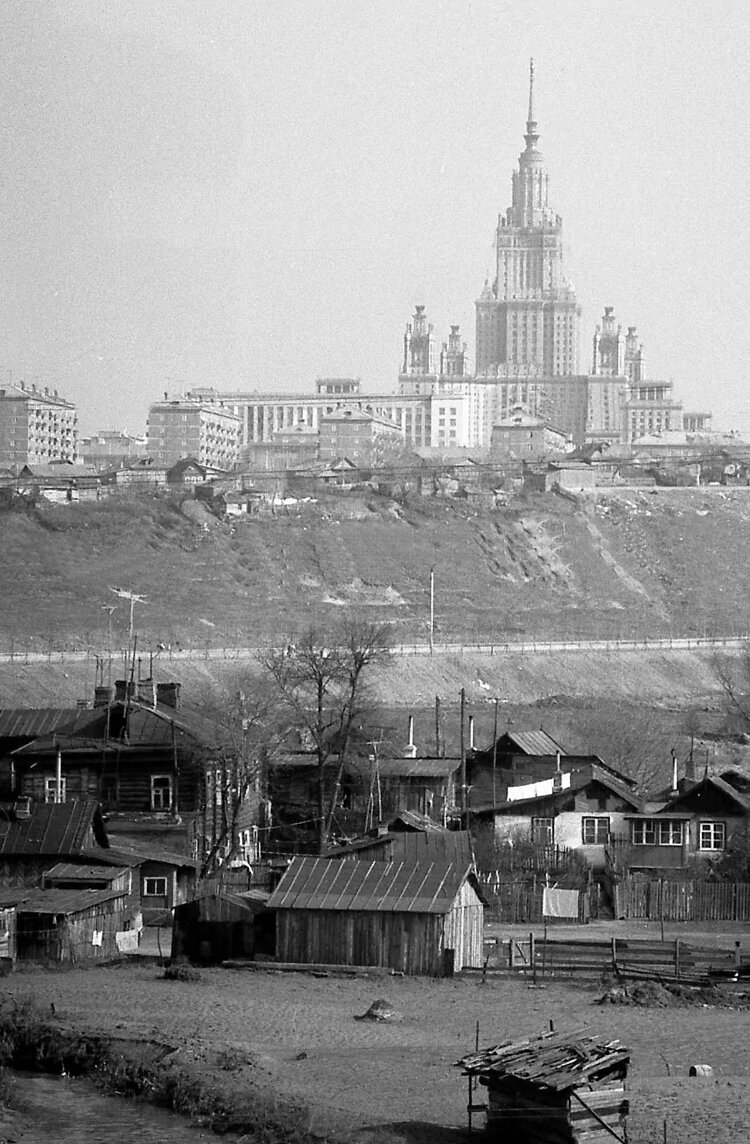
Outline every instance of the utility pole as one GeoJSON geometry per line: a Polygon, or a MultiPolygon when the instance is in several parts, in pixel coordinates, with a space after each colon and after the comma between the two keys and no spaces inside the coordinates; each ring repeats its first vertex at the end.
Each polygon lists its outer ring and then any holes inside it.
{"type": "Polygon", "coordinates": [[[129,635],[128,647],[133,649],[133,657],[135,656],[134,635],[134,606],[136,602],[141,603],[147,603],[146,597],[118,587],[110,588],[118,597],[130,600],[129,635]]]}
{"type": "Polygon", "coordinates": [[[465,720],[465,688],[462,688],[460,695],[460,750],[461,772],[461,807],[462,829],[468,829],[467,773],[466,764],[465,732],[464,728],[465,720]]]}
{"type": "Polygon", "coordinates": [[[496,792],[496,776],[497,754],[498,724],[498,715],[499,699],[496,697],[494,701],[494,719],[493,742],[492,786],[493,796],[493,807],[497,801],[496,792]]]}
{"type": "Polygon", "coordinates": [[[430,570],[430,610],[429,633],[429,642],[430,654],[434,653],[434,566],[430,570]]]}

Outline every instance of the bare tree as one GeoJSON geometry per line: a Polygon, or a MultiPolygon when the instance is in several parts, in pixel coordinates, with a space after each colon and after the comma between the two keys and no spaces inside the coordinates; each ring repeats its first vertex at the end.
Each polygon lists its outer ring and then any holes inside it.
{"type": "Polygon", "coordinates": [[[745,641],[739,655],[735,656],[717,654],[713,660],[713,669],[723,694],[725,711],[729,725],[728,730],[735,733],[750,733],[750,641],[745,641]]]}
{"type": "Polygon", "coordinates": [[[270,654],[264,664],[274,684],[279,701],[297,727],[307,732],[312,742],[317,766],[317,811],[319,852],[324,853],[331,830],[335,808],[354,729],[367,710],[366,677],[369,669],[387,657],[391,640],[390,628],[386,625],[354,620],[346,623],[328,637],[314,628],[309,629],[298,641],[270,654]],[[328,803],[326,799],[326,774],[332,764],[336,767],[332,794],[328,803]]]}
{"type": "Polygon", "coordinates": [[[256,825],[264,790],[265,770],[278,745],[280,734],[276,697],[265,676],[248,674],[234,677],[204,696],[201,708],[215,726],[214,749],[204,763],[201,863],[201,877],[236,858],[240,850],[239,832],[242,826],[256,825]]]}

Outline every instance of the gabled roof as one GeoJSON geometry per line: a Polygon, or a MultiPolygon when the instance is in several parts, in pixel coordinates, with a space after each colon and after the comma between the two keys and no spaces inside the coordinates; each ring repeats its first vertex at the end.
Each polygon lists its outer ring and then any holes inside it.
{"type": "Polygon", "coordinates": [[[641,811],[642,801],[626,783],[596,766],[589,764],[578,771],[571,771],[570,785],[559,791],[523,799],[519,799],[478,806],[469,810],[474,815],[505,811],[532,813],[534,807],[542,803],[556,802],[568,799],[577,792],[583,790],[594,782],[608,789],[628,803],[634,810],[641,811]]]}
{"type": "Polygon", "coordinates": [[[421,862],[417,865],[407,862],[375,862],[300,857],[293,859],[268,902],[269,909],[279,909],[444,914],[449,912],[464,881],[470,874],[469,868],[445,861],[421,862]]]}
{"type": "Polygon", "coordinates": [[[92,466],[63,463],[64,464],[42,464],[24,465],[20,472],[22,478],[28,477],[46,480],[52,479],[64,481],[83,478],[93,478],[99,476],[92,466]]]}
{"type": "Polygon", "coordinates": [[[521,732],[507,732],[503,737],[510,741],[521,753],[531,756],[553,756],[559,753],[564,756],[567,752],[547,733],[541,729],[537,731],[521,732]]]}
{"type": "MultiPolygon", "coordinates": [[[[26,709],[6,708],[0,710],[0,739],[9,738],[24,738],[33,739],[74,723],[82,713],[76,708],[54,708],[26,709]]],[[[86,714],[91,715],[90,710],[86,714]]]]}
{"type": "Polygon", "coordinates": [[[82,800],[62,803],[31,803],[29,818],[13,819],[6,812],[0,820],[0,855],[7,856],[57,855],[62,856],[80,854],[88,840],[91,831],[106,844],[106,835],[98,804],[93,800],[82,800]]]}
{"type": "Polygon", "coordinates": [[[662,808],[663,813],[680,809],[683,804],[701,794],[705,790],[712,790],[724,796],[737,807],[738,812],[750,815],[750,795],[739,791],[724,779],[717,776],[706,776],[704,779],[669,800],[662,808]]]}

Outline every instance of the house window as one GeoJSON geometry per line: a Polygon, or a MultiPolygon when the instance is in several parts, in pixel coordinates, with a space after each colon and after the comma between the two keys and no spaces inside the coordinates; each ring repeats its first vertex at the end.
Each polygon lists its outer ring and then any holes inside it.
{"type": "Polygon", "coordinates": [[[533,843],[545,845],[552,845],[554,841],[554,821],[552,818],[532,817],[531,824],[531,837],[533,843]]]}
{"type": "Polygon", "coordinates": [[[659,831],[659,844],[669,846],[681,846],[683,843],[683,822],[669,821],[662,821],[658,823],[659,831]]]}
{"type": "Polygon", "coordinates": [[[604,844],[608,842],[610,827],[610,821],[609,817],[584,817],[582,820],[582,837],[583,843],[588,845],[595,844],[604,844]]]}
{"type": "Polygon", "coordinates": [[[723,850],[725,846],[726,831],[724,822],[708,821],[704,821],[699,823],[699,850],[723,850]]]}
{"type": "Polygon", "coordinates": [[[151,778],[151,809],[155,811],[163,811],[172,809],[173,789],[173,780],[171,775],[153,775],[151,778]]]}
{"type": "Polygon", "coordinates": [[[62,777],[60,781],[60,796],[58,800],[58,785],[56,777],[46,777],[44,793],[46,803],[66,802],[66,778],[62,777]]]}
{"type": "Polygon", "coordinates": [[[167,897],[167,877],[145,877],[143,881],[143,897],[167,897]]]}
{"type": "Polygon", "coordinates": [[[684,823],[670,820],[662,821],[657,819],[634,821],[631,827],[631,841],[633,845],[647,845],[682,846],[684,837],[684,823]]]}

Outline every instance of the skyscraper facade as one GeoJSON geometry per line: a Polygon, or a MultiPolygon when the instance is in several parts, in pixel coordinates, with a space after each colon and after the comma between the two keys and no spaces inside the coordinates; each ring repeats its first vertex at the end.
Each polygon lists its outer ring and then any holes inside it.
{"type": "Polygon", "coordinates": [[[495,234],[496,261],[494,282],[487,281],[476,305],[476,340],[475,369],[477,375],[526,378],[570,376],[577,372],[580,309],[572,286],[564,275],[562,220],[549,203],[549,179],[538,144],[539,138],[534,109],[534,76],[532,60],[530,69],[529,102],[524,148],[512,177],[512,204],[499,218],[495,234]]]}

